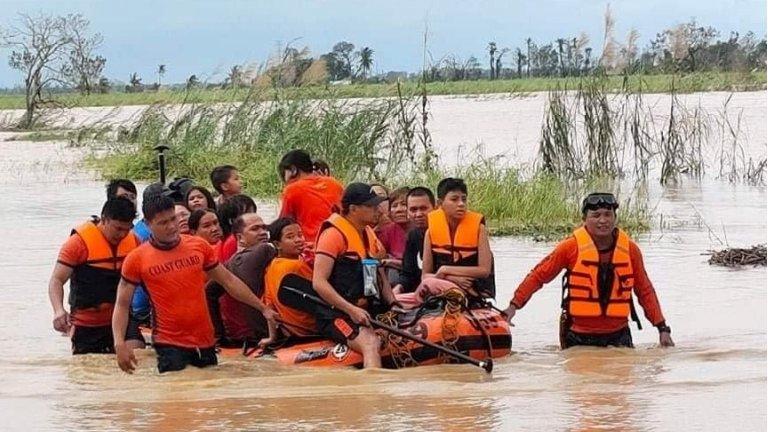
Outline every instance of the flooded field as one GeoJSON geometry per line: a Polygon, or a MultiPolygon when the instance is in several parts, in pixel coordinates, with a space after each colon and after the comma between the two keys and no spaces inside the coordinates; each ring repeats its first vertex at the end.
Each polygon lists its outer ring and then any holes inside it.
{"type": "MultiPolygon", "coordinates": [[[[220,367],[159,376],[151,350],[139,354],[139,370],[132,377],[119,372],[112,356],[70,356],[68,340],[53,332],[46,284],[59,247],[73,225],[99,210],[104,197],[104,184],[77,164],[83,154],[59,143],[3,142],[10,134],[0,132],[0,188],[4,196],[0,222],[0,270],[5,276],[0,283],[0,341],[6,349],[0,351],[2,429],[14,430],[220,430],[225,428],[255,430],[584,430],[766,430],[766,268],[727,269],[708,266],[704,251],[729,246],[748,246],[766,241],[766,187],[735,185],[712,178],[665,188],[652,184],[650,192],[656,213],[666,221],[638,239],[677,347],[664,350],[657,348],[658,337],[655,328],[632,329],[637,349],[574,349],[563,352],[556,347],[560,286],[559,279],[545,287],[517,314],[513,331],[513,356],[498,361],[492,377],[471,366],[449,365],[390,371],[328,370],[284,367],[271,360],[249,361],[237,358],[222,358],[220,367]]],[[[445,160],[454,159],[459,147],[483,142],[489,153],[505,152],[522,163],[534,160],[544,105],[542,94],[524,98],[434,98],[431,131],[445,160]]],[[[555,245],[514,238],[499,238],[492,241],[497,264],[498,302],[505,306],[527,271],[555,245]]],[[[746,153],[763,158],[766,152],[766,92],[734,94],[729,110],[741,109],[746,153]]],[[[727,94],[686,95],[714,111],[722,106],[727,94]]],[[[274,205],[259,206],[269,220],[274,214],[274,205]]]]}

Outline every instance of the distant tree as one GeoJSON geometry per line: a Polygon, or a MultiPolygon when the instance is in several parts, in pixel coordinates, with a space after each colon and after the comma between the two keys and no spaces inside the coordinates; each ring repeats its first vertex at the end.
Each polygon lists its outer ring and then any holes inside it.
{"type": "Polygon", "coordinates": [[[130,93],[134,93],[141,92],[145,89],[141,82],[141,79],[136,72],[131,74],[129,81],[129,85],[126,85],[126,92],[130,93]]]}
{"type": "Polygon", "coordinates": [[[198,77],[194,74],[187,79],[185,87],[187,91],[195,88],[199,86],[200,83],[198,77]]]}
{"type": "Polygon", "coordinates": [[[495,71],[495,59],[494,57],[497,50],[497,46],[495,42],[489,42],[487,49],[488,49],[490,60],[490,79],[492,80],[494,79],[495,71]]]}
{"type": "Polygon", "coordinates": [[[564,48],[566,41],[562,38],[557,38],[556,41],[558,48],[557,52],[558,54],[558,67],[561,76],[565,76],[565,66],[563,56],[564,52],[564,48]]]}
{"type": "Polygon", "coordinates": [[[110,92],[111,88],[111,84],[107,78],[105,77],[101,77],[98,82],[97,86],[96,87],[96,91],[99,93],[105,94],[110,92]]]}
{"type": "Polygon", "coordinates": [[[322,58],[314,60],[306,71],[302,74],[300,84],[303,85],[315,85],[327,82],[329,76],[326,61],[322,58]]]}
{"type": "Polygon", "coordinates": [[[373,65],[373,57],[374,51],[369,47],[363,47],[358,53],[361,77],[364,81],[366,79],[373,65]]]}
{"type": "Polygon", "coordinates": [[[68,83],[83,94],[89,95],[98,83],[107,60],[96,53],[103,42],[102,34],[97,33],[89,37],[87,33],[90,22],[80,15],[73,15],[70,24],[70,32],[72,40],[69,50],[68,61],[63,65],[62,74],[68,83]]]}
{"type": "Polygon", "coordinates": [[[0,30],[0,48],[10,49],[9,66],[23,74],[25,94],[25,113],[18,126],[28,128],[34,125],[38,108],[51,101],[43,96],[44,90],[55,84],[67,85],[65,73],[71,65],[69,62],[75,34],[81,34],[87,41],[87,21],[79,15],[56,16],[41,14],[35,16],[20,14],[18,19],[19,25],[0,30]]]}
{"type": "Polygon", "coordinates": [[[159,64],[161,65],[158,65],[157,74],[158,76],[157,85],[158,89],[161,85],[162,79],[166,72],[166,65],[164,64],[159,64]]]}
{"type": "Polygon", "coordinates": [[[510,51],[510,49],[508,48],[502,48],[498,53],[495,63],[495,75],[497,79],[502,76],[502,59],[504,55],[510,51]]]}
{"type": "Polygon", "coordinates": [[[517,77],[520,78],[522,77],[522,68],[523,64],[525,64],[527,60],[521,49],[519,48],[520,47],[516,48],[516,57],[517,73],[517,77]]]}
{"type": "Polygon", "coordinates": [[[527,76],[530,77],[531,75],[531,65],[530,65],[532,49],[532,39],[527,37],[526,41],[527,49],[527,53],[526,57],[527,61],[527,76]]]}
{"type": "Polygon", "coordinates": [[[234,88],[239,87],[243,85],[243,72],[241,66],[237,65],[231,66],[231,68],[224,82],[224,88],[234,88]]]}
{"type": "Polygon", "coordinates": [[[353,60],[354,44],[345,41],[341,41],[334,45],[331,54],[336,60],[335,66],[340,69],[333,71],[337,73],[334,78],[336,80],[348,78],[353,78],[353,71],[352,66],[353,60]]]}

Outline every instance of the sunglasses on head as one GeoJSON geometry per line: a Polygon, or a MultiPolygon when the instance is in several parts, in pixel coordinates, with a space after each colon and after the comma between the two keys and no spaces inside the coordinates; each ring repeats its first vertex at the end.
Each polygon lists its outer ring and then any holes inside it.
{"type": "Polygon", "coordinates": [[[597,193],[595,194],[590,194],[584,199],[582,207],[582,211],[590,210],[594,210],[600,208],[608,208],[615,209],[619,206],[614,195],[607,193],[597,193]]]}

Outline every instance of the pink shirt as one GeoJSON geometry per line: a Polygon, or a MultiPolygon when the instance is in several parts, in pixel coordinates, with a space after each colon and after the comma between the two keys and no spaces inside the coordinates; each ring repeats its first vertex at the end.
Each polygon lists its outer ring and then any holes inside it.
{"type": "Polygon", "coordinates": [[[396,223],[392,222],[380,228],[377,232],[377,236],[384,246],[389,255],[397,259],[402,260],[406,245],[407,232],[402,226],[396,223]]]}

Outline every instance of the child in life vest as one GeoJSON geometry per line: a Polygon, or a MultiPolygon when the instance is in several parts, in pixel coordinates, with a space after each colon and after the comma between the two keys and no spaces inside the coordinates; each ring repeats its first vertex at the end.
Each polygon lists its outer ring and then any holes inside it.
{"type": "Polygon", "coordinates": [[[493,259],[483,215],[469,210],[467,206],[467,186],[461,178],[445,178],[437,185],[438,208],[428,214],[428,227],[425,235],[422,274],[422,282],[414,293],[402,294],[397,296],[398,301],[406,307],[415,307],[421,304],[427,296],[440,294],[451,289],[461,289],[471,296],[492,297],[496,294],[493,273],[493,259]]]}

